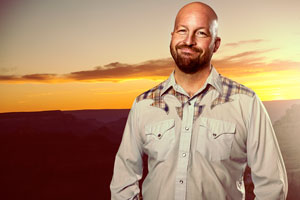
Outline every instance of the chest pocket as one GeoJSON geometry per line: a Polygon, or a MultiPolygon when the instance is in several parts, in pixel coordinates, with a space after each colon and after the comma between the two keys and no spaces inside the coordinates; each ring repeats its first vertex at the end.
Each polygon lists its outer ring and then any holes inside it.
{"type": "Polygon", "coordinates": [[[153,124],[147,125],[145,128],[146,141],[144,145],[145,150],[148,152],[148,156],[158,161],[162,161],[165,160],[168,154],[174,145],[175,139],[175,123],[174,119],[170,119],[168,120],[160,121],[153,124]]]}
{"type": "Polygon", "coordinates": [[[224,160],[229,158],[234,137],[236,131],[236,127],[234,123],[224,121],[220,120],[206,118],[200,117],[200,125],[198,133],[197,146],[197,150],[205,157],[209,160],[214,161],[224,160]]]}

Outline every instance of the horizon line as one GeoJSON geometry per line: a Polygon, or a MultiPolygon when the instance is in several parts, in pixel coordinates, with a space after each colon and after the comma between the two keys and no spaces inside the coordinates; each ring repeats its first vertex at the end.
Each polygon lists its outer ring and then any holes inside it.
{"type": "MultiPolygon", "coordinates": [[[[62,112],[77,111],[91,111],[108,110],[129,110],[132,108],[107,108],[101,109],[93,108],[89,108],[87,109],[77,109],[71,110],[57,109],[41,110],[25,111],[19,111],[5,112],[1,112],[0,110],[0,114],[18,113],[26,113],[43,112],[53,112],[58,111],[62,112]]],[[[282,100],[270,100],[262,101],[263,103],[266,102],[272,102],[289,101],[300,101],[300,99],[284,99],[282,100]]]]}

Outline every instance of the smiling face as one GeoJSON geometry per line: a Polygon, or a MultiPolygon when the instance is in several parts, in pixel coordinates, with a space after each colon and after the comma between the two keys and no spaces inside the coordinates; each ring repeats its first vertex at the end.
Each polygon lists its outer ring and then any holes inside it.
{"type": "Polygon", "coordinates": [[[217,35],[217,17],[212,9],[206,5],[201,3],[191,3],[181,9],[178,14],[176,18],[174,30],[172,33],[172,37],[170,47],[171,54],[177,66],[181,71],[185,73],[192,74],[198,72],[199,70],[210,66],[211,58],[214,52],[216,52],[218,48],[220,43],[220,39],[217,35]]]}

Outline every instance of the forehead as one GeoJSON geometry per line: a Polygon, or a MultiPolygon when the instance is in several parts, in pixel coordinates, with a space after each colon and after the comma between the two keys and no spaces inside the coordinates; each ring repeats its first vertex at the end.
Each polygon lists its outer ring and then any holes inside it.
{"type": "Polygon", "coordinates": [[[200,27],[209,29],[211,24],[212,20],[208,14],[204,12],[190,11],[192,12],[183,12],[178,14],[176,18],[175,24],[175,28],[182,26],[184,26],[188,28],[200,28],[200,27]]]}

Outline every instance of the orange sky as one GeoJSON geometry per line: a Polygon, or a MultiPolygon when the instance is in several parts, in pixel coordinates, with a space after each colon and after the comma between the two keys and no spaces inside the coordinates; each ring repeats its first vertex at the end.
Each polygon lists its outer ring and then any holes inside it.
{"type": "MultiPolygon", "coordinates": [[[[174,65],[169,53],[170,34],[176,13],[181,6],[190,1],[154,1],[144,2],[131,0],[127,1],[102,2],[90,1],[53,1],[13,0],[0,6],[0,75],[0,112],[51,110],[108,109],[129,108],[137,95],[154,86],[168,77],[174,65]]],[[[219,15],[220,23],[220,34],[222,41],[220,49],[214,57],[213,64],[220,73],[253,89],[262,100],[300,99],[300,29],[298,25],[300,17],[298,10],[300,6],[299,1],[290,0],[289,3],[277,0],[238,2],[232,0],[224,1],[202,1],[211,5],[219,15]]]]}

